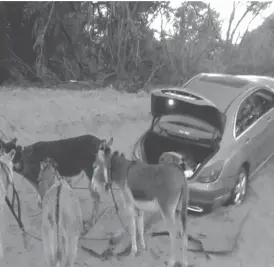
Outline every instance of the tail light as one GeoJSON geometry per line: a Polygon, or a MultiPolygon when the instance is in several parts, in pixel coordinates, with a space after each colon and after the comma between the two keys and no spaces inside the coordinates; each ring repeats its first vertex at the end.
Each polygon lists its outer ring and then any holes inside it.
{"type": "Polygon", "coordinates": [[[216,181],[219,177],[223,169],[223,162],[216,162],[215,164],[211,165],[203,170],[199,176],[197,180],[197,182],[204,183],[212,183],[216,181]]]}

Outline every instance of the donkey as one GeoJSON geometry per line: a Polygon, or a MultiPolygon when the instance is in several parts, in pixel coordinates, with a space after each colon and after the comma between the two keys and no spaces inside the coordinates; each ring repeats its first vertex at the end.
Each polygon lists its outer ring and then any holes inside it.
{"type": "MultiPolygon", "coordinates": [[[[4,216],[5,199],[7,195],[9,185],[13,185],[13,166],[12,161],[15,155],[15,150],[11,149],[9,153],[5,153],[5,151],[1,149],[0,162],[0,217],[3,221],[4,216]]],[[[4,229],[1,229],[0,234],[0,260],[4,255],[2,241],[2,230],[4,229]]],[[[4,224],[2,220],[0,224],[2,228],[4,224]]]]}
{"type": "MultiPolygon", "coordinates": [[[[100,197],[98,192],[91,182],[93,174],[93,163],[96,157],[97,152],[101,143],[106,141],[90,134],[75,137],[64,139],[49,141],[40,141],[24,147],[17,145],[17,139],[15,138],[8,142],[5,142],[0,139],[0,146],[1,144],[7,153],[12,149],[16,150],[16,154],[13,160],[14,166],[14,171],[23,176],[37,191],[38,189],[38,182],[37,180],[40,169],[40,162],[47,158],[52,158],[58,164],[57,169],[60,175],[69,179],[84,172],[89,181],[88,186],[93,203],[93,214],[97,215],[99,208],[100,197]]],[[[41,200],[38,193],[38,206],[41,206],[41,200]]]]}
{"type": "Polygon", "coordinates": [[[138,253],[136,237],[138,229],[140,237],[140,246],[144,251],[146,248],[144,237],[144,212],[149,211],[153,212],[160,211],[163,219],[168,229],[171,240],[170,245],[170,253],[169,266],[174,266],[175,262],[176,234],[177,234],[176,225],[176,211],[178,204],[181,204],[180,218],[182,226],[183,256],[183,264],[187,267],[187,211],[189,195],[189,191],[187,182],[183,172],[179,167],[174,164],[169,164],[163,163],[155,165],[151,165],[144,163],[131,161],[126,159],[123,153],[119,155],[118,151],[112,152],[111,146],[113,142],[113,138],[108,142],[104,142],[100,147],[94,165],[94,174],[92,180],[105,186],[106,191],[110,188],[111,184],[115,183],[121,191],[121,195],[125,206],[131,216],[131,255],[134,256],[138,253]]]}
{"type": "Polygon", "coordinates": [[[57,164],[53,159],[47,158],[40,163],[40,172],[38,178],[38,184],[39,182],[38,190],[42,199],[42,238],[45,258],[49,267],[73,267],[77,255],[79,239],[80,234],[82,230],[82,212],[78,198],[73,191],[71,187],[65,179],[61,177],[57,170],[57,164]]]}

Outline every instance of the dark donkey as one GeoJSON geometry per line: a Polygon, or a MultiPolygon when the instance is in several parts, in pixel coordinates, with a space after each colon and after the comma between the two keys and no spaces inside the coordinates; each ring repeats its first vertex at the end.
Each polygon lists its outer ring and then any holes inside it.
{"type": "Polygon", "coordinates": [[[17,139],[15,138],[8,142],[0,141],[7,154],[14,148],[16,152],[13,162],[14,166],[14,171],[20,174],[24,177],[38,190],[38,177],[40,170],[40,163],[47,158],[51,158],[55,160],[58,166],[58,171],[61,176],[66,177],[70,177],[78,175],[83,171],[89,180],[89,189],[95,205],[94,210],[96,215],[98,211],[98,207],[99,195],[95,188],[94,189],[91,183],[93,175],[93,162],[95,161],[98,150],[102,142],[104,141],[93,135],[83,135],[81,136],[65,139],[50,141],[40,141],[24,147],[17,145],[17,139]]]}
{"type": "Polygon", "coordinates": [[[93,178],[93,182],[104,183],[106,190],[113,182],[119,187],[124,204],[131,216],[131,252],[134,257],[137,252],[136,230],[138,230],[140,237],[140,246],[145,250],[144,231],[144,211],[148,211],[153,212],[160,211],[162,217],[165,222],[168,229],[171,240],[170,247],[170,253],[169,266],[173,267],[175,263],[176,237],[176,210],[181,204],[180,219],[182,224],[183,260],[184,267],[188,266],[187,261],[187,240],[188,236],[186,227],[187,223],[187,212],[189,192],[187,181],[182,170],[174,164],[163,163],[153,165],[127,160],[124,155],[117,152],[112,152],[111,146],[113,139],[108,142],[103,142],[98,152],[96,160],[94,164],[95,168],[93,178]]]}

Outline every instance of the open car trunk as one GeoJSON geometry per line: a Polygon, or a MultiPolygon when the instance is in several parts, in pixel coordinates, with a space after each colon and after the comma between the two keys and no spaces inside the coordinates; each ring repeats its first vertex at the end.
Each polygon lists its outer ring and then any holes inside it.
{"type": "Polygon", "coordinates": [[[148,164],[157,164],[159,161],[159,159],[164,152],[177,152],[185,157],[194,164],[192,167],[195,170],[198,165],[204,163],[210,159],[218,150],[218,146],[214,145],[210,145],[206,146],[200,144],[196,144],[192,142],[188,142],[187,140],[181,140],[173,138],[162,136],[150,131],[147,135],[144,141],[144,151],[148,164]]]}
{"type": "Polygon", "coordinates": [[[203,166],[218,150],[224,127],[225,119],[224,115],[207,101],[196,96],[185,92],[181,90],[159,90],[151,94],[151,111],[154,118],[152,124],[151,128],[143,139],[143,145],[146,161],[150,164],[156,164],[163,159],[160,157],[166,152],[171,152],[172,157],[178,158],[177,162],[183,161],[195,173],[198,166],[203,166]]]}

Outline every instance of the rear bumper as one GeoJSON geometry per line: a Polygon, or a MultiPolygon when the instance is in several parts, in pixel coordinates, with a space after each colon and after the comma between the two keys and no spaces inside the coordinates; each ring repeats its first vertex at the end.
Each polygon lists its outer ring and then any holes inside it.
{"type": "Polygon", "coordinates": [[[198,189],[196,188],[197,184],[189,184],[190,192],[189,201],[189,205],[188,210],[195,212],[201,213],[206,212],[210,212],[211,210],[221,206],[222,205],[227,201],[230,196],[230,192],[229,190],[221,189],[209,189],[210,185],[204,184],[199,184],[200,187],[204,187],[204,190],[198,189]]]}

